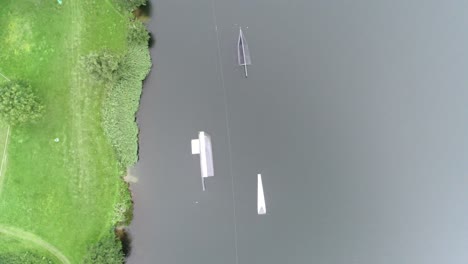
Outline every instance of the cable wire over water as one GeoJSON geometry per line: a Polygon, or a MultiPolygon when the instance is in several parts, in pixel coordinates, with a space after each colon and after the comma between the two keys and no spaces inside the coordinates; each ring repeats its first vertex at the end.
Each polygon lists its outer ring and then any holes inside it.
{"type": "Polygon", "coordinates": [[[216,16],[216,12],[214,0],[211,0],[212,15],[216,37],[217,45],[217,54],[218,60],[216,64],[217,65],[216,70],[220,73],[221,85],[223,89],[224,95],[225,115],[227,136],[228,152],[229,169],[229,173],[231,177],[231,188],[232,192],[233,212],[234,233],[235,253],[235,263],[237,264],[239,263],[238,250],[238,243],[237,224],[236,207],[235,200],[234,183],[234,179],[232,167],[232,161],[231,140],[228,109],[229,111],[227,96],[227,90],[225,86],[224,77],[222,66],[222,62],[220,42],[219,38],[217,22],[216,16]]]}

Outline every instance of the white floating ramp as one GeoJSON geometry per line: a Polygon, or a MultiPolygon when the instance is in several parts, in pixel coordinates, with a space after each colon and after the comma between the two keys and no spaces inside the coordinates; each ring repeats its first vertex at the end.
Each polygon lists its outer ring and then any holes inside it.
{"type": "Polygon", "coordinates": [[[200,154],[200,164],[201,174],[202,188],[205,192],[205,186],[204,179],[208,177],[214,176],[213,160],[212,149],[211,138],[206,132],[200,131],[197,139],[192,139],[191,144],[191,149],[193,155],[200,154]]]}
{"type": "Polygon", "coordinates": [[[251,65],[251,61],[250,54],[247,42],[242,31],[242,28],[239,28],[239,32],[238,47],[237,52],[238,50],[238,63],[239,65],[244,67],[245,77],[247,78],[248,76],[247,65],[251,65]]]}
{"type": "Polygon", "coordinates": [[[257,177],[257,212],[259,215],[263,215],[266,214],[266,207],[264,193],[263,187],[262,178],[261,174],[258,174],[257,177]]]}

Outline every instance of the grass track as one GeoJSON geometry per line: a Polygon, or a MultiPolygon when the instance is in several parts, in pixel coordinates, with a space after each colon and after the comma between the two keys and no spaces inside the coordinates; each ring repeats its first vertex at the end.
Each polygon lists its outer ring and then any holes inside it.
{"type": "Polygon", "coordinates": [[[56,248],[39,237],[35,235],[16,228],[12,228],[0,225],[0,233],[17,238],[18,239],[28,241],[43,249],[47,251],[57,258],[61,263],[65,264],[69,264],[71,263],[66,256],[65,256],[56,248]]]}

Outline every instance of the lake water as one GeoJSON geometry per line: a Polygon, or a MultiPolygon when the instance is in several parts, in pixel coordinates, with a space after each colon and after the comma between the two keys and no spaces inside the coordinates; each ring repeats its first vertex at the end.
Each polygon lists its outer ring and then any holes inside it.
{"type": "Polygon", "coordinates": [[[135,217],[130,229],[134,246],[128,263],[279,264],[289,263],[366,264],[464,264],[468,262],[468,77],[468,1],[407,0],[389,1],[223,0],[153,0],[150,27],[157,41],[152,51],[154,67],[145,85],[138,120],[140,127],[140,161],[132,172],[140,181],[132,185],[135,201],[135,217]],[[190,141],[201,129],[212,135],[215,176],[206,180],[207,191],[202,192],[198,157],[190,154],[190,141]],[[236,48],[239,26],[243,26],[253,62],[247,80],[237,62],[236,48]],[[262,173],[268,214],[260,217],[256,211],[256,173],[262,173]]]}

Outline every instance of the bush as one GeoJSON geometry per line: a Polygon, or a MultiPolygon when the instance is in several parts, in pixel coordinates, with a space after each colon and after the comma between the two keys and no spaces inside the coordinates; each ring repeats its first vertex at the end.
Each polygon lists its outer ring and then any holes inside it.
{"type": "Polygon", "coordinates": [[[86,56],[81,59],[81,63],[84,70],[89,73],[92,78],[96,81],[105,84],[113,84],[118,78],[117,72],[119,68],[121,60],[121,57],[114,54],[105,50],[98,53],[92,53],[86,56]]]}
{"type": "Polygon", "coordinates": [[[141,93],[141,82],[135,81],[124,81],[111,88],[106,97],[103,104],[103,128],[106,135],[109,139],[116,152],[118,158],[123,167],[127,167],[136,163],[137,159],[137,141],[138,129],[135,120],[135,114],[139,105],[139,100],[141,93]]]}
{"type": "Polygon", "coordinates": [[[127,81],[137,81],[141,82],[145,79],[151,67],[151,60],[149,52],[147,46],[131,45],[125,56],[122,59],[118,73],[119,79],[124,82],[127,81]]]}
{"type": "Polygon", "coordinates": [[[29,251],[27,252],[8,253],[0,255],[0,263],[3,264],[52,264],[57,263],[44,256],[29,251]]]}
{"type": "Polygon", "coordinates": [[[119,72],[119,81],[115,86],[110,87],[103,103],[102,113],[103,119],[103,128],[106,135],[109,139],[116,152],[118,158],[123,167],[128,167],[133,165],[137,162],[138,140],[138,128],[135,121],[142,89],[142,81],[148,73],[151,66],[151,62],[148,49],[140,46],[131,46],[127,54],[123,58],[119,72]]]}
{"type": "Polygon", "coordinates": [[[131,45],[135,45],[148,46],[149,40],[150,37],[145,25],[139,20],[135,19],[135,20],[129,23],[129,28],[127,38],[128,43],[131,45]]]}
{"type": "Polygon", "coordinates": [[[146,5],[147,1],[148,0],[117,0],[118,4],[124,9],[128,11],[132,11],[139,7],[143,5],[146,5]]]}
{"type": "Polygon", "coordinates": [[[24,81],[10,81],[0,85],[0,116],[8,125],[15,125],[24,123],[38,119],[42,113],[43,107],[34,93],[30,85],[24,81]]]}
{"type": "Polygon", "coordinates": [[[114,218],[112,219],[112,223],[117,226],[130,224],[133,216],[133,203],[131,194],[128,183],[124,181],[120,181],[119,186],[118,202],[114,206],[114,218]]]}
{"type": "Polygon", "coordinates": [[[95,244],[89,247],[85,256],[81,264],[120,264],[124,263],[124,255],[122,249],[122,245],[121,241],[117,239],[113,231],[111,231],[107,234],[100,240],[95,244]]]}

